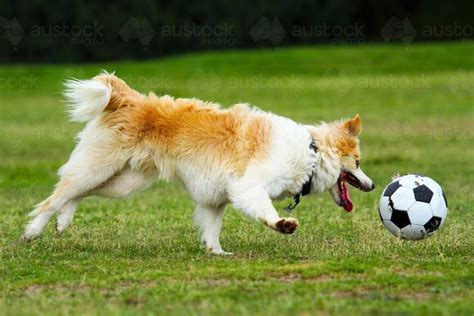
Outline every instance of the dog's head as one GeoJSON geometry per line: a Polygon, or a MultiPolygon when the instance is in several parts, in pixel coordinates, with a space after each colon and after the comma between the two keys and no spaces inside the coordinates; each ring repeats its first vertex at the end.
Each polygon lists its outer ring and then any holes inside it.
{"type": "Polygon", "coordinates": [[[354,187],[366,192],[372,191],[375,187],[372,181],[361,169],[361,157],[358,137],[361,131],[361,122],[360,118],[357,114],[355,117],[344,122],[340,125],[341,131],[336,143],[337,154],[340,160],[340,174],[336,182],[330,190],[331,195],[336,203],[347,211],[352,211],[353,205],[349,196],[349,192],[346,186],[346,182],[354,187]]]}
{"type": "MultiPolygon", "coordinates": [[[[327,173],[320,176],[312,181],[322,181],[323,176],[327,186],[320,191],[329,190],[330,193],[336,204],[344,208],[348,212],[352,211],[353,207],[346,184],[349,184],[356,188],[366,192],[372,191],[375,187],[372,181],[361,169],[361,157],[358,138],[361,131],[361,118],[357,115],[351,119],[326,125],[319,129],[313,131],[314,138],[321,143],[322,169],[318,172],[327,173]]],[[[318,185],[317,183],[313,183],[312,186],[318,185]]]]}

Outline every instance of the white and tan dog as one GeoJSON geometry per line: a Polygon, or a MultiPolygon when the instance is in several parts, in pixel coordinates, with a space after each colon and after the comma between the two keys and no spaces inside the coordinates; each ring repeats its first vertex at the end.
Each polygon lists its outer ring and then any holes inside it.
{"type": "Polygon", "coordinates": [[[349,120],[314,126],[300,125],[289,119],[255,109],[241,103],[229,109],[219,109],[219,105],[192,99],[175,99],[169,96],[143,95],[127,86],[125,82],[111,74],[104,73],[90,80],[74,80],[66,82],[65,95],[69,101],[71,120],[89,122],[79,136],[79,141],[69,160],[59,171],[60,179],[52,195],[38,205],[30,214],[35,217],[29,222],[23,235],[24,240],[34,239],[41,234],[53,214],[57,213],[57,232],[62,233],[70,224],[81,200],[90,195],[113,197],[124,197],[135,191],[147,188],[157,179],[177,180],[183,184],[196,203],[195,220],[202,232],[202,239],[209,251],[224,255],[219,239],[224,208],[230,202],[249,216],[280,232],[292,234],[298,225],[297,219],[280,217],[272,204],[272,200],[293,195],[297,203],[301,194],[330,192],[336,203],[349,211],[353,208],[344,181],[367,192],[373,189],[372,181],[359,168],[360,151],[357,138],[361,129],[359,116],[349,120]]]}

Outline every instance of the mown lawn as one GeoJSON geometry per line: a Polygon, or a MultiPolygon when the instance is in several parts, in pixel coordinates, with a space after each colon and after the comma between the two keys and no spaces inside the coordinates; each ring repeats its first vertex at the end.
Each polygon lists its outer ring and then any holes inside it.
{"type": "MultiPolygon", "coordinates": [[[[81,65],[20,65],[0,66],[0,314],[18,315],[101,314],[268,314],[421,314],[474,315],[473,223],[474,141],[474,45],[466,43],[441,44],[340,47],[311,47],[188,55],[155,61],[81,65]],[[351,190],[356,209],[350,214],[335,206],[328,194],[313,198],[304,198],[294,213],[301,223],[297,233],[291,236],[280,235],[250,220],[229,206],[225,217],[222,238],[223,250],[234,251],[234,257],[209,256],[200,245],[192,221],[193,203],[178,185],[158,182],[149,190],[124,200],[88,199],[82,203],[72,226],[62,237],[55,237],[53,224],[40,239],[27,245],[18,241],[31,208],[49,194],[56,180],[56,171],[67,159],[81,125],[67,122],[60,94],[61,81],[71,76],[87,79],[102,69],[113,70],[139,90],[184,97],[192,96],[219,102],[225,106],[244,101],[305,123],[333,120],[359,113],[363,120],[362,165],[378,186],[375,192],[367,194],[351,190]],[[377,205],[384,186],[395,172],[415,172],[431,176],[444,187],[449,203],[449,216],[442,230],[427,240],[412,242],[398,240],[386,231],[379,219],[377,205]]],[[[275,203],[280,210],[289,200],[275,203]]]]}

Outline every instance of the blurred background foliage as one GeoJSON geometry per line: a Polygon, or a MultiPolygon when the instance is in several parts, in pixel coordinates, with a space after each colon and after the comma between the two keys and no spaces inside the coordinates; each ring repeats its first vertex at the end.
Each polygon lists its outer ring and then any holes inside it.
{"type": "Polygon", "coordinates": [[[473,16],[474,2],[470,0],[447,1],[443,0],[306,0],[284,1],[255,0],[227,1],[200,0],[195,2],[179,0],[171,1],[137,1],[121,0],[110,2],[95,2],[79,0],[57,0],[53,2],[44,0],[0,1],[0,62],[67,62],[154,58],[160,56],[193,51],[264,47],[278,47],[284,45],[307,44],[358,44],[370,42],[459,40],[473,37],[473,16]]]}

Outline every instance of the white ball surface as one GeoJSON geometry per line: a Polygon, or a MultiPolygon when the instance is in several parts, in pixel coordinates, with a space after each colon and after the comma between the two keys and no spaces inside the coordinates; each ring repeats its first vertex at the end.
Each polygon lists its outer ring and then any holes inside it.
{"type": "Polygon", "coordinates": [[[425,238],[431,235],[443,225],[446,219],[448,206],[446,198],[440,185],[430,178],[418,175],[409,174],[398,178],[389,183],[382,194],[379,203],[379,211],[380,217],[386,228],[394,235],[403,239],[412,240],[417,240],[425,238]]]}

